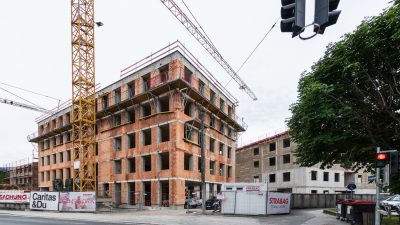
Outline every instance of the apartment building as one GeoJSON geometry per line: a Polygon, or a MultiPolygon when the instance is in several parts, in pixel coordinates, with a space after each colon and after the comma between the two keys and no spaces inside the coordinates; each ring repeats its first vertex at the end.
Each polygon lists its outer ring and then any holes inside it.
{"type": "Polygon", "coordinates": [[[31,162],[33,163],[28,163],[19,165],[15,165],[10,167],[5,167],[5,172],[4,183],[15,185],[20,189],[23,190],[38,190],[38,162],[31,162]]]}
{"type": "MultiPolygon", "coordinates": [[[[177,47],[170,46],[124,69],[120,80],[96,92],[97,103],[96,148],[97,176],[99,197],[111,197],[116,204],[137,205],[184,205],[186,195],[196,193],[200,195],[201,166],[200,131],[201,124],[200,111],[205,110],[204,122],[205,126],[206,184],[207,198],[217,192],[222,183],[235,181],[235,153],[237,133],[246,130],[246,124],[236,116],[237,100],[226,90],[215,79],[194,57],[188,50],[178,43],[177,47]]],[[[65,182],[74,176],[71,147],[71,119],[70,106],[50,117],[40,118],[38,122],[38,134],[33,136],[30,140],[39,144],[39,187],[43,190],[52,190],[52,180],[59,179],[65,182]]]]}
{"type": "Polygon", "coordinates": [[[298,193],[344,193],[349,191],[346,188],[347,184],[354,183],[358,186],[355,193],[374,193],[376,187],[372,184],[368,184],[367,177],[368,173],[356,172],[342,168],[336,165],[331,168],[322,170],[318,165],[311,167],[301,167],[296,164],[296,158],[292,152],[297,148],[297,144],[291,141],[288,131],[272,136],[249,144],[236,149],[236,182],[264,182],[268,183],[268,189],[272,191],[298,193]]]}

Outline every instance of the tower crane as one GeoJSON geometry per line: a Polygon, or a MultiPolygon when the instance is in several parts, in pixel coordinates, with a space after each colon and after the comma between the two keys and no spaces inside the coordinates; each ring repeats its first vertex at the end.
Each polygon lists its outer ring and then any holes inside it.
{"type": "Polygon", "coordinates": [[[0,98],[0,103],[2,103],[19,107],[32,110],[35,111],[44,113],[49,114],[53,113],[49,110],[45,109],[44,108],[35,106],[22,103],[13,100],[9,100],[4,98],[0,98]]]}

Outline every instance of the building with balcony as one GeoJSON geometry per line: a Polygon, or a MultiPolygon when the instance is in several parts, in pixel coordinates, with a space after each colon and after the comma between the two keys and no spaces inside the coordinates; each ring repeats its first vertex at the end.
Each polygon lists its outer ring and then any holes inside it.
{"type": "Polygon", "coordinates": [[[290,139],[289,132],[287,131],[249,144],[236,149],[236,182],[261,182],[268,183],[268,189],[272,191],[298,193],[309,193],[323,194],[344,193],[349,192],[346,188],[348,184],[353,183],[357,185],[356,194],[368,194],[375,193],[375,184],[368,184],[367,178],[369,174],[362,171],[358,172],[343,168],[335,164],[332,168],[326,169],[320,169],[319,164],[312,167],[302,167],[296,164],[296,157],[293,152],[297,148],[297,144],[290,139]]]}
{"type": "MultiPolygon", "coordinates": [[[[213,76],[178,42],[163,49],[121,71],[121,79],[110,85],[97,91],[96,136],[97,187],[99,197],[111,197],[116,204],[137,205],[184,205],[186,195],[191,194],[200,197],[201,157],[200,142],[201,136],[199,132],[201,125],[200,110],[204,110],[205,114],[204,122],[205,126],[206,184],[207,198],[218,191],[223,182],[235,182],[235,154],[237,133],[245,131],[247,125],[236,114],[237,100],[219,84],[213,76]]],[[[52,190],[52,181],[56,179],[65,180],[73,177],[76,172],[73,168],[73,155],[71,141],[71,114],[69,106],[49,117],[38,118],[38,133],[31,136],[30,141],[38,143],[39,149],[39,187],[43,190],[52,190]]]]}

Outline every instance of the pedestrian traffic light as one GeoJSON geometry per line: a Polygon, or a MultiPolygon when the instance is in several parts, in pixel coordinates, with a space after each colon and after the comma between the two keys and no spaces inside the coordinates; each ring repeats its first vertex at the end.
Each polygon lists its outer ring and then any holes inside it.
{"type": "Polygon", "coordinates": [[[391,152],[390,155],[390,174],[394,174],[399,173],[400,168],[399,157],[399,152],[397,151],[395,152],[391,152]]]}
{"type": "Polygon", "coordinates": [[[376,166],[377,168],[381,168],[385,167],[387,163],[388,155],[387,153],[377,153],[376,156],[376,166]]]}
{"type": "Polygon", "coordinates": [[[336,24],[337,21],[341,12],[340,10],[336,10],[338,7],[340,0],[316,0],[315,3],[315,8],[314,23],[318,24],[314,26],[314,31],[320,33],[318,34],[323,34],[325,30],[326,27],[336,24]]]}
{"type": "Polygon", "coordinates": [[[298,35],[302,32],[303,32],[305,25],[305,0],[281,0],[282,5],[281,10],[281,32],[290,32],[292,33],[292,37],[294,37],[298,35]]]}

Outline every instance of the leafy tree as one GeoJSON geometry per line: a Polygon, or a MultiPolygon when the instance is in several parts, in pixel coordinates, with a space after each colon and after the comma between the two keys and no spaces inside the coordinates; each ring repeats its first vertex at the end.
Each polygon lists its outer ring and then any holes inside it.
{"type": "Polygon", "coordinates": [[[293,139],[299,144],[296,154],[299,164],[303,166],[310,166],[320,163],[322,168],[338,164],[349,167],[359,168],[364,167],[373,168],[375,160],[375,149],[379,146],[383,149],[400,149],[400,143],[400,8],[399,1],[395,1],[394,5],[378,16],[366,19],[354,32],[344,35],[342,40],[328,46],[324,56],[312,66],[311,71],[303,73],[299,82],[297,102],[291,106],[292,116],[287,122],[293,139]]]}

